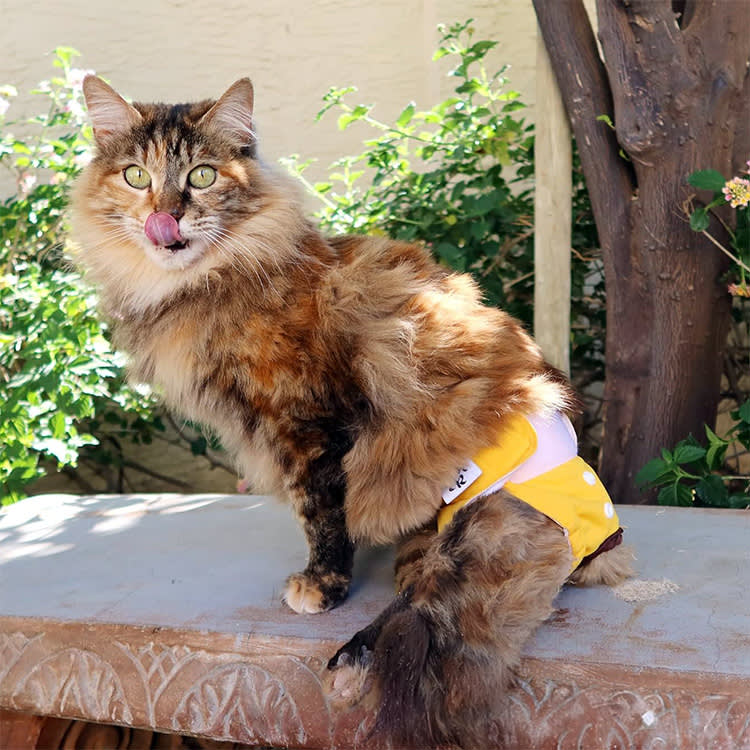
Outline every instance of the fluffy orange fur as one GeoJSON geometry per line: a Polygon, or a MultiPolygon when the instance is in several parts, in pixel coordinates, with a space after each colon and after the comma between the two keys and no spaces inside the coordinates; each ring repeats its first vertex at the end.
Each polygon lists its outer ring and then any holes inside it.
{"type": "MultiPolygon", "coordinates": [[[[76,184],[72,205],[78,262],[99,290],[104,313],[112,322],[116,345],[129,354],[131,378],[150,383],[173,409],[214,430],[254,488],[287,497],[302,522],[311,549],[308,567],[288,580],[286,602],[298,612],[316,612],[336,605],[348,591],[354,543],[401,542],[397,575],[401,592],[394,605],[331,660],[333,692],[352,698],[365,690],[379,702],[377,730],[408,741],[462,743],[488,737],[499,698],[507,688],[523,642],[550,611],[552,599],[570,571],[571,553],[561,529],[547,518],[503,491],[463,508],[440,535],[433,523],[442,495],[464,461],[492,442],[504,417],[514,413],[552,414],[575,406],[574,394],[518,323],[501,311],[484,305],[474,280],[437,265],[423,247],[379,238],[322,236],[304,217],[295,189],[257,157],[252,115],[253,91],[246,78],[236,83],[218,101],[176,106],[129,104],[99,79],[87,78],[84,88],[97,139],[97,155],[76,184]],[[165,247],[154,244],[143,228],[152,214],[173,216],[180,240],[165,247]],[[190,187],[189,171],[202,164],[214,171],[216,182],[205,188],[190,187]],[[148,172],[148,187],[135,189],[123,176],[131,164],[148,172]]],[[[579,579],[614,582],[628,573],[627,553],[620,548],[600,555],[579,579]]]]}

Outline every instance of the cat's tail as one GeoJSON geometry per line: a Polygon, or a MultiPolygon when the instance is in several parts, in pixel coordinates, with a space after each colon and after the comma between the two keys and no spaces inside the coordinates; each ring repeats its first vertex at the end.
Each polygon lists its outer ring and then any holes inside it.
{"type": "Polygon", "coordinates": [[[334,703],[363,703],[374,711],[375,717],[367,738],[367,747],[418,748],[456,747],[473,749],[500,746],[499,735],[504,723],[498,713],[501,707],[498,697],[507,688],[510,676],[501,660],[478,660],[456,654],[447,658],[435,645],[435,626],[417,609],[410,607],[391,615],[380,630],[372,653],[361,647],[356,661],[339,654],[328,694],[334,703]]]}
{"type": "Polygon", "coordinates": [[[472,653],[466,649],[447,654],[435,647],[436,626],[417,609],[411,608],[397,615],[385,626],[377,643],[373,665],[380,697],[373,733],[374,738],[389,738],[395,747],[437,747],[486,748],[500,746],[505,722],[502,713],[506,706],[500,698],[506,692],[512,677],[509,665],[500,658],[489,658],[489,653],[472,653]]]}
{"type": "Polygon", "coordinates": [[[503,746],[506,736],[509,691],[520,659],[521,648],[536,627],[551,613],[554,597],[570,571],[572,559],[568,543],[557,525],[528,506],[504,492],[462,508],[445,530],[424,544],[423,554],[409,554],[413,560],[409,573],[399,576],[407,588],[369,627],[360,632],[331,659],[332,697],[374,704],[376,716],[369,745],[375,747],[385,738],[395,747],[436,747],[487,748],[503,746]],[[356,689],[349,678],[356,678],[356,689]]]}

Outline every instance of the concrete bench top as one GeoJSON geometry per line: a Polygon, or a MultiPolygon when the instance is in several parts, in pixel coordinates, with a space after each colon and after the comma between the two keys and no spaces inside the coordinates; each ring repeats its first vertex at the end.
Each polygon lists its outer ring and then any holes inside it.
{"type": "MultiPolygon", "coordinates": [[[[47,495],[28,499],[0,511],[0,709],[86,719],[243,742],[296,747],[362,747],[371,718],[360,708],[337,712],[328,702],[320,680],[325,663],[337,646],[370,621],[392,596],[392,553],[387,549],[359,550],[351,597],[333,612],[309,616],[294,614],[279,601],[285,577],[306,565],[306,545],[289,509],[267,497],[158,495],[90,497],[47,495]]],[[[558,610],[529,643],[513,704],[515,747],[679,747],[750,748],[750,516],[747,512],[620,506],[618,512],[637,557],[637,580],[616,589],[566,587],[557,599],[558,610]]]]}

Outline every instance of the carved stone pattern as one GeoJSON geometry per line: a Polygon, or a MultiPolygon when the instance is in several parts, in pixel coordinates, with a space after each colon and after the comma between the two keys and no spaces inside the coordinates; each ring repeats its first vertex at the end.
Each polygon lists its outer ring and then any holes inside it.
{"type": "Polygon", "coordinates": [[[562,685],[549,681],[533,683],[521,681],[512,698],[511,712],[514,742],[518,749],[530,747],[553,747],[557,750],[708,750],[750,750],[750,695],[747,700],[725,695],[697,695],[690,691],[680,689],[657,691],[605,688],[600,685],[582,687],[574,684],[562,685]]]}
{"type": "Polygon", "coordinates": [[[18,661],[26,648],[34,639],[29,637],[22,633],[18,632],[12,633],[0,633],[0,685],[10,670],[18,661]]]}
{"type": "Polygon", "coordinates": [[[107,720],[129,724],[133,719],[120,679],[111,665],[95,653],[75,648],[66,648],[49,655],[36,664],[18,684],[11,696],[11,705],[21,707],[32,704],[39,714],[57,714],[107,720]]]}
{"type": "Polygon", "coordinates": [[[129,644],[117,642],[116,646],[126,655],[133,665],[142,682],[146,703],[145,709],[148,722],[150,726],[157,726],[156,706],[161,696],[179,673],[181,669],[199,656],[186,646],[176,646],[172,647],[151,643],[134,650],[129,644]]]}
{"type": "MultiPolygon", "coordinates": [[[[16,632],[0,633],[0,704],[6,708],[141,726],[251,744],[369,747],[368,736],[374,716],[358,707],[335,712],[328,702],[320,677],[326,662],[317,656],[265,651],[251,657],[137,640],[132,644],[96,636],[89,638],[85,649],[57,636],[16,632]]],[[[652,676],[641,684],[639,675],[613,675],[611,681],[600,676],[592,683],[545,679],[543,664],[536,667],[538,677],[527,673],[510,696],[510,735],[505,750],[527,750],[531,747],[583,750],[750,750],[750,698],[740,686],[733,695],[680,688],[680,674],[664,674],[673,689],[652,676]]]]}
{"type": "MultiPolygon", "coordinates": [[[[117,642],[117,646],[133,665],[142,685],[148,725],[155,727],[168,727],[172,730],[246,742],[286,743],[290,738],[302,743],[308,738],[300,712],[292,694],[295,687],[301,692],[299,684],[288,689],[283,679],[265,667],[250,661],[234,661],[217,665],[215,656],[201,650],[193,651],[185,646],[170,647],[152,642],[136,649],[125,643],[117,642]],[[176,703],[178,707],[169,719],[164,712],[176,703]]],[[[323,688],[317,675],[320,665],[314,660],[310,665],[288,655],[296,665],[294,672],[297,678],[306,673],[305,690],[307,700],[327,709],[323,688]]]]}
{"type": "Polygon", "coordinates": [[[175,731],[187,731],[219,738],[229,738],[248,743],[262,741],[282,745],[292,740],[302,744],[306,739],[306,734],[295,702],[282,682],[265,670],[247,663],[234,663],[214,669],[202,678],[185,696],[175,712],[172,727],[175,731]]]}

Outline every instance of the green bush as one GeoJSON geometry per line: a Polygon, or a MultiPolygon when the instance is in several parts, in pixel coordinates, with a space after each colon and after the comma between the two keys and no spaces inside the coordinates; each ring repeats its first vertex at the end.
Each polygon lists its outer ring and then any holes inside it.
{"type": "Polygon", "coordinates": [[[101,443],[103,431],[94,429],[101,420],[118,427],[117,432],[128,431],[138,424],[156,426],[150,396],[136,392],[124,383],[122,357],[112,350],[96,313],[96,300],[91,290],[64,262],[65,212],[69,183],[89,157],[91,132],[83,114],[80,85],[84,72],[70,66],[75,52],[69,48],[57,48],[54,63],[60,74],[41,84],[34,92],[44,104],[44,112],[19,123],[6,118],[15,89],[7,86],[0,89],[3,133],[0,143],[0,163],[16,181],[17,191],[0,205],[0,423],[0,497],[5,504],[23,497],[27,486],[52,466],[60,469],[76,467],[82,450],[101,443]],[[15,137],[9,129],[20,126],[24,135],[15,137]]]}
{"type": "Polygon", "coordinates": [[[727,449],[738,443],[746,450],[750,450],[750,400],[731,413],[734,423],[724,436],[719,436],[705,425],[707,446],[703,446],[692,436],[679,442],[672,451],[663,449],[660,457],[650,460],[637,475],[636,480],[644,488],[659,488],[657,499],[661,505],[731,508],[746,508],[750,503],[750,477],[742,475],[733,475],[726,471],[727,449]]]}
{"type": "MultiPolygon", "coordinates": [[[[487,54],[497,45],[494,41],[474,41],[471,20],[440,28],[442,35],[434,59],[448,58],[454,65],[449,74],[455,81],[453,94],[428,110],[418,110],[414,103],[407,104],[392,124],[377,119],[371,105],[348,103],[355,87],[330,88],[317,119],[336,111],[340,130],[359,124],[369,127],[374,135],[363,142],[363,152],[336,160],[327,179],[312,185],[304,177],[310,162],[293,157],[286,162],[322,204],[316,216],[326,232],[383,233],[395,238],[426,243],[439,261],[456,270],[470,272],[480,284],[488,300],[516,316],[531,329],[533,318],[533,200],[534,146],[533,130],[522,117],[525,108],[518,93],[508,88],[505,66],[490,75],[485,67],[487,54]]],[[[574,171],[574,210],[571,349],[573,374],[578,388],[603,378],[604,346],[604,284],[596,231],[577,156],[574,171]]]]}

